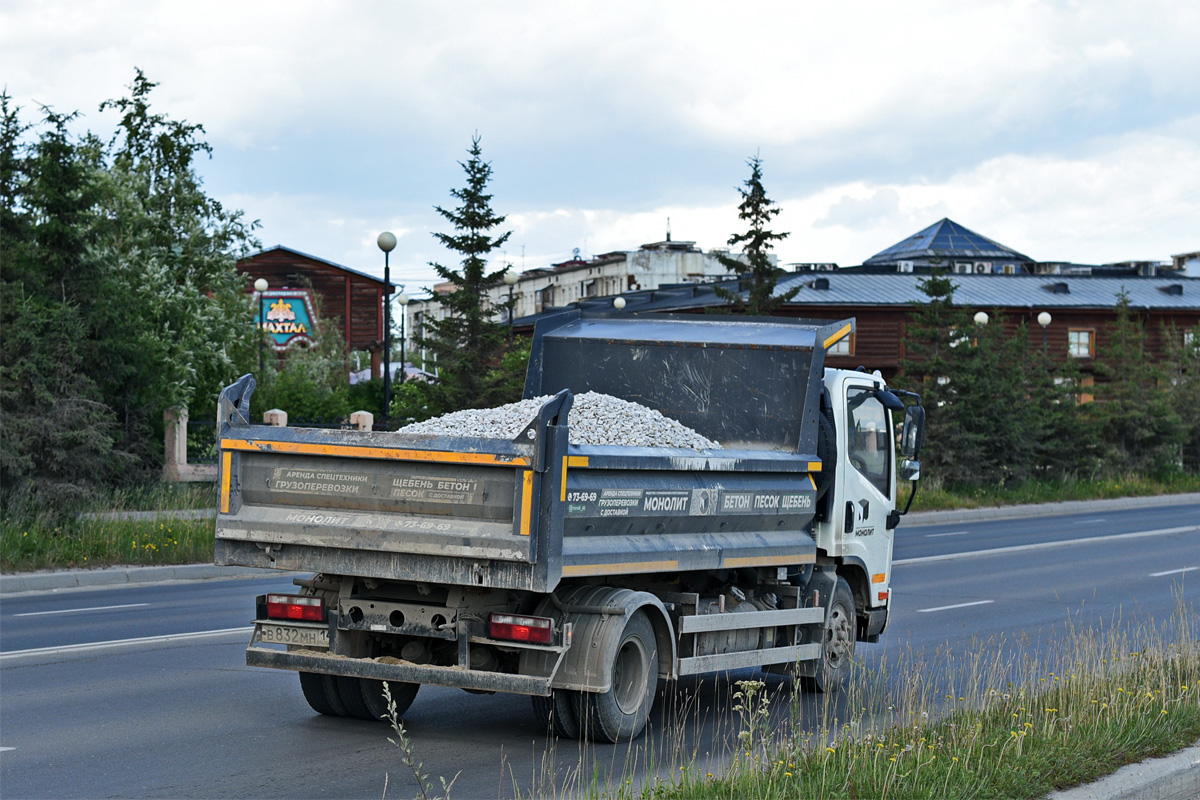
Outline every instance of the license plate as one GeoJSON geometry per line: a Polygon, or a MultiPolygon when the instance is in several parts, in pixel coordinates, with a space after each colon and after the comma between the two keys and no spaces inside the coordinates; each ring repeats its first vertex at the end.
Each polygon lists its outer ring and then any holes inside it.
{"type": "Polygon", "coordinates": [[[271,623],[259,623],[259,640],[264,643],[269,643],[329,648],[329,637],[328,628],[321,626],[312,627],[271,623]]]}

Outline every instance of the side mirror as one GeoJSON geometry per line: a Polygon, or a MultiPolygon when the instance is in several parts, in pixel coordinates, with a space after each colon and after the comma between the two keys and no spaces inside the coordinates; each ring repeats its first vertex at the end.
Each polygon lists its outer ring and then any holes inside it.
{"type": "Polygon", "coordinates": [[[924,406],[916,405],[906,407],[902,430],[900,452],[902,457],[906,459],[917,459],[923,444],[925,416],[924,406]]]}
{"type": "Polygon", "coordinates": [[[905,459],[900,463],[899,472],[899,476],[901,480],[908,481],[920,481],[920,472],[921,466],[919,461],[910,459],[905,459]]]}
{"type": "Polygon", "coordinates": [[[875,396],[885,408],[891,411],[902,411],[905,407],[903,401],[893,392],[886,389],[876,389],[874,393],[875,396]]]}

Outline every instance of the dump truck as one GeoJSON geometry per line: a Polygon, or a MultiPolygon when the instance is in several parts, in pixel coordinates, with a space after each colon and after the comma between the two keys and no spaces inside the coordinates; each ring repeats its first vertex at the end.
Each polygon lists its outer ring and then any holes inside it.
{"type": "Polygon", "coordinates": [[[219,399],[220,466],[215,563],[304,573],[291,593],[259,595],[246,664],[297,672],[305,700],[319,713],[379,720],[387,711],[383,683],[401,716],[424,684],[530,695],[537,718],[559,736],[618,742],[640,736],[661,679],[755,667],[790,674],[814,691],[834,691],[846,679],[857,641],[876,641],[888,622],[893,534],[903,512],[897,509],[897,472],[916,489],[924,416],[918,395],[889,388],[878,373],[824,368],[826,351],[854,331],[855,322],[700,315],[642,316],[571,311],[549,316],[535,326],[524,397],[547,398],[513,439],[257,426],[247,419],[254,380],[249,374],[224,390],[219,399]],[[573,398],[582,392],[600,392],[656,410],[721,444],[711,450],[570,443],[573,398]]]}

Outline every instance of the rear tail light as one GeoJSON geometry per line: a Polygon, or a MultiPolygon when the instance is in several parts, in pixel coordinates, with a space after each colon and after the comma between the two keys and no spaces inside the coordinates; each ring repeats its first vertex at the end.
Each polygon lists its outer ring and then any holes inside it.
{"type": "Polygon", "coordinates": [[[322,598],[315,597],[279,594],[269,594],[266,596],[267,618],[275,619],[321,622],[325,620],[325,610],[322,598]]]}
{"type": "Polygon", "coordinates": [[[489,637],[496,639],[500,639],[541,644],[550,644],[552,639],[553,622],[550,618],[496,613],[492,613],[489,619],[489,637]]]}

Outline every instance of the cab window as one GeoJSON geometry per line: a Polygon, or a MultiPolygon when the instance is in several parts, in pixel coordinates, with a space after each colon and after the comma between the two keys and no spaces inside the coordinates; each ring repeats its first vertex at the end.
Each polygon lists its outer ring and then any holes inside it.
{"type": "Polygon", "coordinates": [[[887,411],[870,389],[850,388],[847,395],[847,452],[850,463],[860,473],[885,497],[891,497],[891,483],[890,479],[892,450],[889,434],[887,411]]]}

